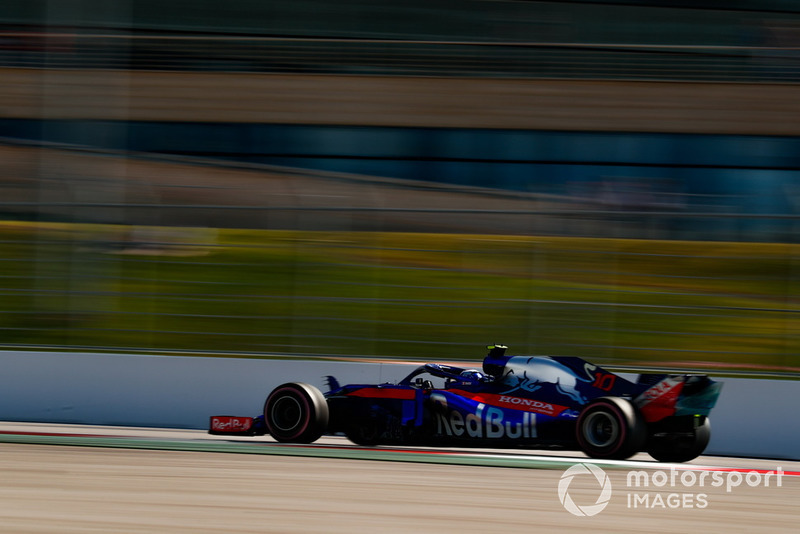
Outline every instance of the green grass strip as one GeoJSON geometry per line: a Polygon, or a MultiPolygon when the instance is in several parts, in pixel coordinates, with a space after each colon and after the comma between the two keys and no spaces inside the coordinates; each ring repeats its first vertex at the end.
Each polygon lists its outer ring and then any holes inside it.
{"type": "MultiPolygon", "coordinates": [[[[173,451],[247,454],[380,461],[518,468],[543,469],[562,469],[579,462],[579,459],[554,458],[546,460],[512,455],[503,456],[472,454],[458,454],[436,450],[430,451],[401,451],[389,449],[325,446],[303,446],[230,442],[215,440],[199,441],[177,440],[143,439],[92,436],[86,437],[55,435],[11,434],[0,434],[0,443],[34,444],[39,445],[173,451]]],[[[604,467],[614,468],[620,465],[599,463],[604,467]]]]}
{"type": "Polygon", "coordinates": [[[23,347],[242,355],[252,357],[398,358],[424,360],[481,360],[485,344],[504,343],[516,354],[572,355],[607,364],[783,372],[800,370],[800,244],[743,243],[377,232],[326,232],[149,228],[145,234],[127,226],[0,223],[0,330],[4,347],[23,347]]]}

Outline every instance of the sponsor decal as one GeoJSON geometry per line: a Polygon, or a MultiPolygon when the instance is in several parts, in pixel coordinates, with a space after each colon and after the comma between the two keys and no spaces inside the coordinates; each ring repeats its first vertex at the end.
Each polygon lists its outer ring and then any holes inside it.
{"type": "Polygon", "coordinates": [[[657,421],[675,413],[677,400],[683,388],[684,382],[682,378],[678,377],[668,377],[659,382],[641,394],[634,401],[639,408],[647,422],[657,421]]]}
{"type": "Polygon", "coordinates": [[[218,416],[217,416],[211,417],[211,431],[229,433],[246,432],[250,430],[252,426],[253,420],[251,417],[218,416]]]}
{"type": "Polygon", "coordinates": [[[479,402],[489,405],[536,413],[556,417],[568,408],[568,407],[537,400],[503,394],[475,393],[457,389],[452,389],[448,392],[479,402]]]}
{"type": "Polygon", "coordinates": [[[494,406],[488,406],[484,403],[479,403],[473,413],[463,414],[457,410],[449,408],[447,400],[443,394],[432,394],[430,398],[440,409],[436,410],[437,430],[438,435],[479,438],[505,438],[516,439],[537,437],[535,413],[523,412],[521,418],[515,421],[507,419],[504,411],[494,406]]]}
{"type": "Polygon", "coordinates": [[[683,380],[678,377],[668,377],[657,383],[640,395],[637,400],[643,403],[647,403],[664,397],[668,397],[672,396],[677,388],[683,384],[683,380]]]}

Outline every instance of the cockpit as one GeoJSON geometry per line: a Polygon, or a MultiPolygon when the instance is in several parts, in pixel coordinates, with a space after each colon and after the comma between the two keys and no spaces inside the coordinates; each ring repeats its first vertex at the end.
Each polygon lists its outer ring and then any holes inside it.
{"type": "Polygon", "coordinates": [[[477,385],[493,381],[492,377],[481,371],[476,369],[467,369],[448,365],[431,363],[418,367],[404,379],[398,383],[398,385],[409,386],[424,389],[436,389],[438,383],[438,389],[446,389],[455,386],[462,387],[466,385],[477,385]]]}

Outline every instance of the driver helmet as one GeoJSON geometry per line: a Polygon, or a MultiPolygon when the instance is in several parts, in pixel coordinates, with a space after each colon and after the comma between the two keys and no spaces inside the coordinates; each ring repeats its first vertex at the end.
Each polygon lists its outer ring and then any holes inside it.
{"type": "Polygon", "coordinates": [[[464,379],[468,381],[476,382],[480,382],[487,378],[485,374],[475,369],[468,369],[461,372],[459,376],[464,379]]]}

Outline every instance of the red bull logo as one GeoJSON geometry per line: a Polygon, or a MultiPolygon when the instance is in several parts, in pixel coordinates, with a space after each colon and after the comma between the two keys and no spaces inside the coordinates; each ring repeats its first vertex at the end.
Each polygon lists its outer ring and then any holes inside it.
{"type": "Polygon", "coordinates": [[[438,394],[432,394],[431,399],[439,408],[436,412],[437,434],[447,436],[496,439],[501,438],[519,439],[537,437],[536,424],[536,413],[522,412],[520,420],[514,421],[507,419],[504,411],[499,408],[482,403],[478,404],[473,413],[463,414],[459,411],[450,408],[444,395],[438,394]]]}
{"type": "Polygon", "coordinates": [[[210,431],[213,433],[233,433],[246,432],[250,430],[254,420],[250,417],[218,416],[211,417],[210,431]]]}

